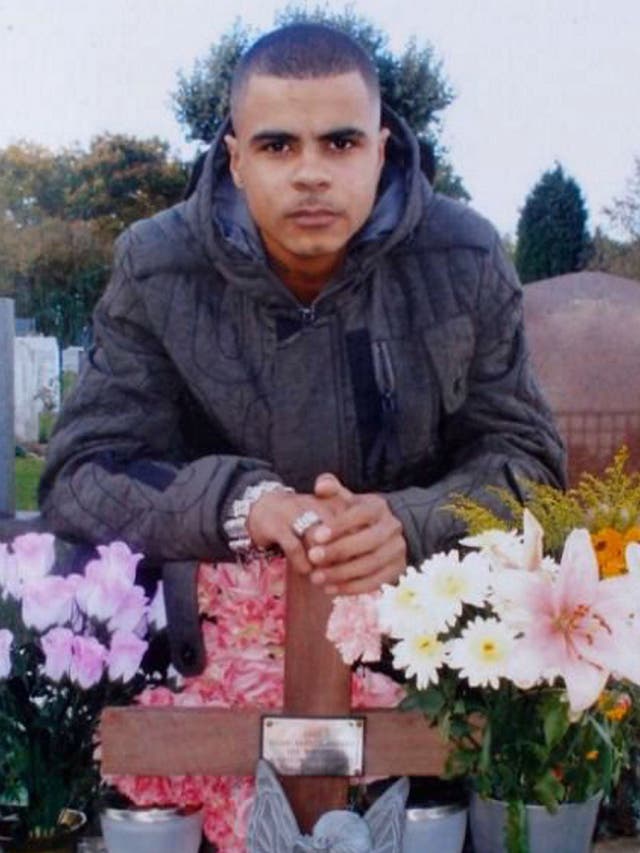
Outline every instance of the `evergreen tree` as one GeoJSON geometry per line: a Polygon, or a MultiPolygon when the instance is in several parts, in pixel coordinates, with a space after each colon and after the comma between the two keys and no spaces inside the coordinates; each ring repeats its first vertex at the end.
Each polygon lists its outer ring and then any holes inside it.
{"type": "Polygon", "coordinates": [[[574,179],[566,175],[561,165],[556,163],[555,168],[544,173],[527,197],[518,222],[515,261],[520,278],[524,283],[547,278],[583,269],[590,259],[591,243],[587,228],[587,210],[580,188],[574,179]]]}

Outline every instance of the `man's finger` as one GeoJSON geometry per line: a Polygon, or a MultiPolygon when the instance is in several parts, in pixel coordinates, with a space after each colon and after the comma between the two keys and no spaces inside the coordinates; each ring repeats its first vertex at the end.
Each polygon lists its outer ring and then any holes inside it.
{"type": "Polygon", "coordinates": [[[383,584],[392,584],[402,575],[406,567],[403,563],[389,564],[372,575],[338,584],[325,585],[324,590],[328,595],[356,595],[374,592],[380,589],[383,584]]]}
{"type": "Polygon", "coordinates": [[[389,538],[390,530],[389,526],[382,521],[369,526],[365,526],[353,533],[342,536],[326,544],[314,544],[308,551],[309,560],[315,566],[328,566],[332,564],[340,564],[374,551],[379,547],[389,538]]]}
{"type": "Polygon", "coordinates": [[[399,565],[404,562],[405,550],[403,541],[395,538],[386,542],[374,551],[337,565],[317,567],[313,569],[311,576],[312,583],[329,587],[342,584],[365,577],[374,576],[388,565],[399,565]]]}
{"type": "Polygon", "coordinates": [[[334,475],[330,473],[323,473],[316,478],[314,489],[314,494],[318,497],[322,498],[333,497],[339,497],[348,504],[352,503],[354,499],[353,493],[343,485],[339,479],[334,475]]]}
{"type": "Polygon", "coordinates": [[[311,538],[315,542],[323,545],[355,531],[361,528],[373,525],[381,516],[387,504],[371,499],[373,500],[359,500],[338,516],[332,519],[329,524],[320,525],[314,530],[311,538]]]}

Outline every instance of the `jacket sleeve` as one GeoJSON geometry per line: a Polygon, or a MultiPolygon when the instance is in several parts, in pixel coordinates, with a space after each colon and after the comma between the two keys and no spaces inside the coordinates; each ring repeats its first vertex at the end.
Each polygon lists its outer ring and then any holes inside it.
{"type": "Polygon", "coordinates": [[[72,392],[61,412],[49,448],[40,490],[41,509],[50,528],[62,537],[98,544],[120,539],[155,559],[222,559],[231,557],[221,526],[232,500],[253,482],[279,479],[268,463],[221,452],[190,461],[183,451],[181,416],[185,386],[161,342],[152,330],[131,267],[129,254],[130,236],[125,234],[117,247],[112,278],[94,313],[95,345],[72,392]]]}
{"type": "Polygon", "coordinates": [[[565,453],[549,408],[534,376],[524,333],[522,287],[496,236],[493,248],[483,257],[474,308],[470,316],[457,317],[451,330],[441,330],[444,338],[433,342],[433,359],[441,388],[443,417],[441,432],[443,442],[444,476],[428,488],[411,487],[385,494],[391,509],[403,524],[411,562],[418,562],[435,552],[452,547],[464,532],[464,524],[447,509],[454,494],[462,494],[492,506],[490,486],[505,487],[523,501],[523,481],[530,480],[561,486],[565,485],[565,453]],[[468,350],[468,360],[459,354],[468,350]],[[468,347],[460,341],[466,336],[468,347]]]}

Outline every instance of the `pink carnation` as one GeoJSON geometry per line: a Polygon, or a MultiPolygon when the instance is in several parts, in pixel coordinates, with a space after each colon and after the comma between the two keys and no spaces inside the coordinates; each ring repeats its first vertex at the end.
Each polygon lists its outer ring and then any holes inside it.
{"type": "Polygon", "coordinates": [[[136,699],[141,704],[147,706],[155,706],[160,707],[176,705],[175,699],[181,694],[175,694],[171,689],[162,686],[145,689],[136,699]]]}
{"type": "Polygon", "coordinates": [[[200,563],[198,570],[198,609],[200,613],[206,616],[215,617],[219,595],[219,591],[217,579],[217,567],[210,563],[200,563]]]}
{"type": "Polygon", "coordinates": [[[378,612],[376,604],[380,597],[380,592],[367,594],[336,597],[333,602],[333,608],[328,622],[326,635],[337,647],[345,663],[349,665],[360,659],[364,662],[379,661],[381,654],[381,630],[378,619],[378,612]]]}
{"type": "Polygon", "coordinates": [[[352,674],[351,703],[353,708],[396,708],[406,695],[405,689],[388,676],[361,666],[352,674]]]}

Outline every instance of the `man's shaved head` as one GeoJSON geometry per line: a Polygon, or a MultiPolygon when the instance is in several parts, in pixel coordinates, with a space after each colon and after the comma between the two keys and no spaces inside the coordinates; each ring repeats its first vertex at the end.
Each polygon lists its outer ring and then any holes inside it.
{"type": "Polygon", "coordinates": [[[380,101],[380,91],[377,70],[370,56],[348,35],[327,25],[314,23],[300,23],[283,27],[261,37],[241,58],[234,72],[231,85],[231,107],[232,117],[236,113],[248,80],[253,74],[283,78],[306,79],[335,76],[356,71],[361,75],[374,100],[380,101]]]}

